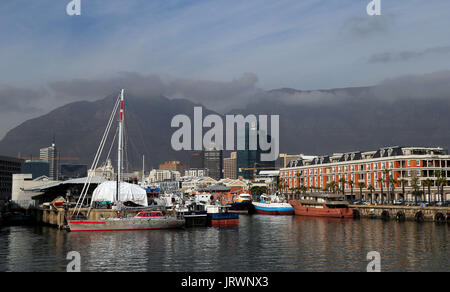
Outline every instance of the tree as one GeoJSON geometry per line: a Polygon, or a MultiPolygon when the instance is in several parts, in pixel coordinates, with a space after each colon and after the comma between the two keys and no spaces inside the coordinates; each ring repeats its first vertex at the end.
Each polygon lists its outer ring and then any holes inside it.
{"type": "Polygon", "coordinates": [[[302,173],[300,172],[296,174],[298,185],[298,186],[303,185],[303,183],[299,183],[302,181],[301,176],[302,178],[302,173]]]}
{"type": "MultiPolygon", "coordinates": [[[[398,184],[398,180],[396,180],[396,179],[391,177],[390,179],[390,183],[393,197],[395,198],[395,190],[397,182],[398,184]]],[[[392,196],[391,199],[392,201],[392,196]]]]}
{"type": "Polygon", "coordinates": [[[407,180],[403,178],[398,181],[401,183],[402,189],[402,193],[404,199],[406,195],[405,193],[405,189],[406,185],[408,182],[408,180],[407,180]]]}
{"type": "Polygon", "coordinates": [[[360,182],[359,181],[358,186],[360,189],[360,198],[362,201],[363,197],[363,191],[362,191],[366,186],[364,182],[360,182]]]}
{"type": "Polygon", "coordinates": [[[388,169],[386,169],[381,172],[383,173],[385,177],[384,178],[385,183],[386,181],[387,186],[387,190],[388,192],[387,197],[387,201],[389,201],[391,197],[390,190],[390,170],[388,169]]]}
{"type": "Polygon", "coordinates": [[[340,181],[342,189],[342,193],[345,197],[345,185],[346,181],[345,178],[341,178],[340,180],[339,178],[339,183],[340,181]]]}
{"type": "Polygon", "coordinates": [[[336,193],[337,185],[335,181],[333,181],[329,183],[329,189],[333,191],[333,193],[336,193]]]}
{"type": "Polygon", "coordinates": [[[419,178],[417,177],[413,177],[412,182],[412,187],[414,191],[413,193],[415,200],[416,204],[417,202],[417,196],[419,192],[420,188],[418,184],[419,180],[419,178]]]}
{"type": "Polygon", "coordinates": [[[252,195],[257,195],[259,196],[265,193],[267,193],[267,187],[265,186],[255,186],[251,187],[250,191],[252,195]]]}
{"type": "Polygon", "coordinates": [[[441,203],[442,202],[444,202],[444,187],[447,183],[446,178],[443,171],[438,170],[434,172],[435,177],[437,178],[436,183],[438,189],[438,193],[440,196],[441,203]]]}
{"type": "Polygon", "coordinates": [[[441,202],[444,202],[444,187],[447,183],[446,178],[442,177],[437,180],[438,189],[441,196],[441,202]]]}
{"type": "Polygon", "coordinates": [[[375,190],[374,186],[370,185],[369,184],[368,190],[370,191],[371,198],[371,202],[373,205],[373,193],[375,190]]]}
{"type": "Polygon", "coordinates": [[[383,187],[384,179],[382,178],[378,178],[377,181],[380,184],[381,188],[381,202],[383,205],[384,201],[384,199],[383,192],[384,194],[383,187]]]}
{"type": "Polygon", "coordinates": [[[352,180],[348,181],[349,186],[350,184],[351,192],[351,199],[353,199],[353,194],[354,182],[355,181],[352,180]]]}
{"type": "Polygon", "coordinates": [[[431,188],[434,184],[432,180],[428,178],[423,182],[423,185],[428,188],[428,201],[430,204],[431,200],[431,188]]]}

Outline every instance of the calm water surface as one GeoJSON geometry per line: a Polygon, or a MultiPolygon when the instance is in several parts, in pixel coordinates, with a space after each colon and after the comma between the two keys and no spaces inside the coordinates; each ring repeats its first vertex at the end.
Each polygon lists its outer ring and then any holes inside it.
{"type": "Polygon", "coordinates": [[[69,251],[78,251],[81,255],[82,271],[228,271],[251,271],[255,272],[270,271],[365,271],[368,263],[366,256],[369,251],[378,251],[381,255],[382,271],[450,271],[450,257],[449,236],[450,226],[431,223],[418,224],[414,222],[399,223],[365,219],[359,220],[345,220],[322,218],[313,219],[295,216],[240,216],[240,227],[224,228],[202,228],[172,231],[147,231],[80,233],[70,233],[47,227],[0,227],[0,271],[65,271],[68,263],[66,256],[69,251]]]}

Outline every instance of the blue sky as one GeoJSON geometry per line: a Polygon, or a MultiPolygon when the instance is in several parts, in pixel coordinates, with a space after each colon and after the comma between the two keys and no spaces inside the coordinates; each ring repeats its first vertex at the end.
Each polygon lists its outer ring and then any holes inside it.
{"type": "MultiPolygon", "coordinates": [[[[0,98],[5,99],[1,89],[9,93],[18,89],[24,97],[29,89],[33,92],[43,92],[52,83],[76,79],[93,80],[112,78],[121,72],[133,72],[145,75],[153,74],[193,80],[205,80],[242,85],[242,78],[253,86],[264,89],[287,87],[302,89],[317,89],[378,84],[386,79],[407,75],[425,74],[450,69],[450,0],[382,0],[382,16],[367,16],[366,7],[370,0],[137,0],[82,0],[82,16],[66,16],[66,6],[71,0],[1,0],[0,5],[0,98]],[[243,77],[245,73],[252,73],[252,78],[243,77]]],[[[7,128],[60,104],[56,102],[46,104],[41,101],[39,105],[5,117],[7,128]]]]}

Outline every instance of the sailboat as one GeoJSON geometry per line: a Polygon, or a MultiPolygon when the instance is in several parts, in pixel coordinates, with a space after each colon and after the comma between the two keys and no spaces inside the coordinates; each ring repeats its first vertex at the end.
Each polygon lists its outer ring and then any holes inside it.
{"type": "Polygon", "coordinates": [[[107,200],[114,203],[113,209],[117,211],[115,217],[97,220],[79,219],[81,208],[86,197],[92,179],[92,175],[88,176],[77,204],[68,223],[69,230],[73,232],[88,231],[117,231],[140,230],[155,230],[181,228],[185,225],[185,219],[174,214],[173,215],[166,213],[163,209],[153,208],[142,208],[140,212],[134,217],[119,216],[125,208],[124,201],[132,201],[137,202],[145,207],[147,204],[147,199],[145,190],[138,186],[122,182],[123,159],[124,145],[124,90],[122,89],[114,108],[93,163],[91,169],[96,169],[99,160],[110,130],[112,124],[119,108],[118,143],[118,173],[116,182],[107,182],[100,185],[94,192],[90,207],[87,216],[88,219],[94,200],[107,200]]]}

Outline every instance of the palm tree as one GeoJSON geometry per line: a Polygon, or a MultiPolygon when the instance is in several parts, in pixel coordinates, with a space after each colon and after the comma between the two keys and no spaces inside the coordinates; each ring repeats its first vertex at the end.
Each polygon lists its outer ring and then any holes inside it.
{"type": "MultiPolygon", "coordinates": [[[[390,179],[390,183],[393,197],[395,198],[395,191],[396,185],[398,182],[398,180],[394,178],[391,177],[390,179]]],[[[392,196],[391,199],[392,201],[392,196]]]]}
{"type": "Polygon", "coordinates": [[[363,191],[362,191],[366,186],[364,182],[360,182],[359,181],[358,186],[360,189],[360,199],[363,200],[363,191]]]}
{"type": "Polygon", "coordinates": [[[346,181],[345,178],[341,178],[340,180],[339,178],[339,183],[340,181],[342,189],[342,193],[345,197],[345,185],[346,181]]]}
{"type": "Polygon", "coordinates": [[[296,174],[298,185],[299,187],[300,185],[302,174],[301,172],[300,172],[296,174]]]}
{"type": "Polygon", "coordinates": [[[384,179],[382,178],[378,178],[377,181],[380,185],[381,187],[381,201],[382,205],[384,203],[383,188],[384,179]]]}
{"type": "Polygon", "coordinates": [[[402,189],[403,198],[407,197],[406,196],[405,191],[406,184],[408,183],[408,180],[407,180],[403,178],[398,181],[401,183],[402,189]]]}
{"type": "Polygon", "coordinates": [[[417,195],[420,189],[419,185],[418,187],[419,178],[417,177],[413,177],[412,182],[412,187],[414,190],[414,195],[415,201],[417,204],[417,195]]]}
{"type": "Polygon", "coordinates": [[[432,180],[428,178],[423,182],[423,185],[428,188],[428,203],[432,202],[431,201],[431,188],[434,184],[432,180]]]}
{"type": "Polygon", "coordinates": [[[387,197],[387,201],[389,201],[391,196],[390,191],[390,184],[389,186],[390,180],[390,174],[389,176],[390,170],[388,169],[386,169],[381,172],[383,173],[385,177],[384,176],[384,180],[387,184],[387,188],[388,192],[387,197]]]}
{"type": "Polygon", "coordinates": [[[444,187],[447,183],[446,178],[442,177],[437,180],[438,189],[441,196],[441,202],[444,202],[444,187]]]}
{"type": "Polygon", "coordinates": [[[300,187],[302,188],[304,194],[306,194],[307,190],[307,187],[305,186],[300,187]]]}
{"type": "Polygon", "coordinates": [[[370,191],[371,198],[371,202],[373,205],[373,193],[375,190],[374,186],[370,185],[369,184],[368,190],[370,191]]]}
{"type": "Polygon", "coordinates": [[[350,186],[351,190],[351,198],[353,201],[353,194],[354,182],[355,181],[351,180],[347,182],[350,186]]]}

